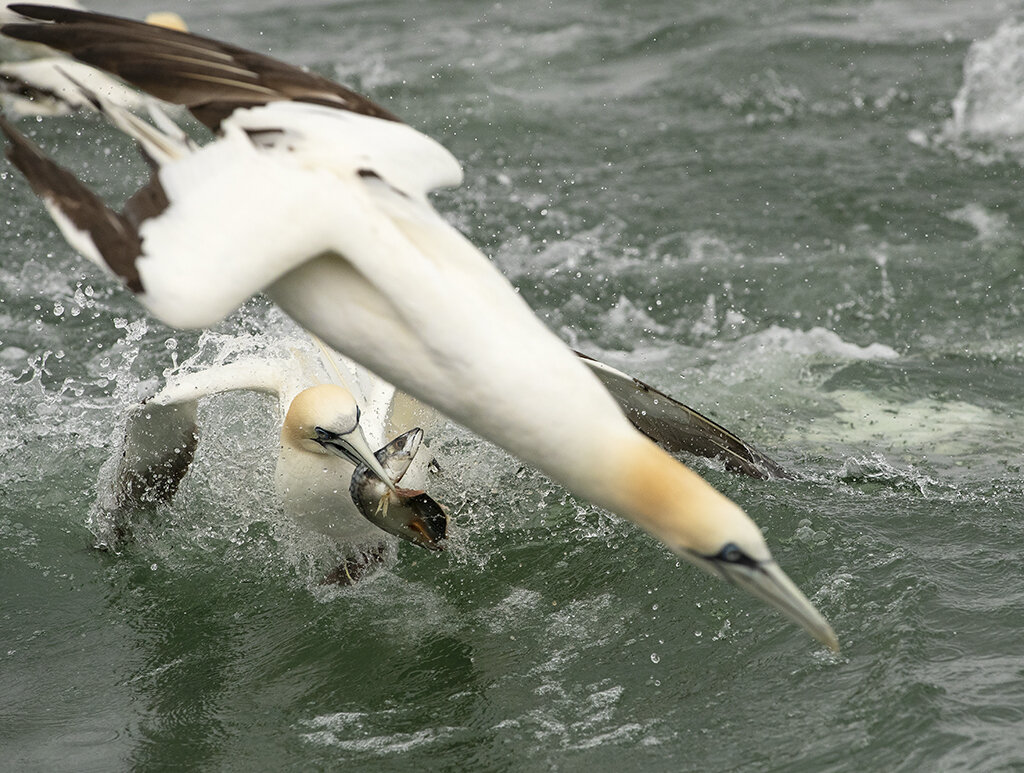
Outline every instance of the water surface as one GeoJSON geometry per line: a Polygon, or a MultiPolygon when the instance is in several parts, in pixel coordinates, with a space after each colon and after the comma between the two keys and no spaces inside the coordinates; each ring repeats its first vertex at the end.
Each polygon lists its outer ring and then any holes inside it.
{"type": "MultiPolygon", "coordinates": [[[[209,420],[195,467],[176,502],[140,528],[138,541],[119,556],[92,550],[89,521],[122,416],[145,383],[197,353],[202,362],[295,330],[264,301],[255,300],[204,339],[148,320],[126,292],[64,245],[25,184],[9,171],[0,183],[6,235],[0,250],[0,654],[0,767],[15,770],[193,769],[863,771],[1024,769],[1024,497],[1021,386],[1024,381],[1021,115],[1012,111],[1023,86],[1018,2],[600,2],[229,2],[175,6],[196,30],[279,56],[354,85],[443,143],[465,162],[467,185],[438,195],[436,204],[500,265],[549,325],[578,348],[638,375],[704,411],[803,474],[794,482],[740,480],[703,461],[693,465],[762,524],[778,560],[836,627],[844,651],[830,656],[774,613],[678,560],[635,528],[598,511],[456,427],[438,439],[445,473],[438,487],[455,512],[454,548],[438,557],[404,544],[387,570],[352,590],[323,590],[314,580],[322,550],[288,529],[273,506],[273,406],[257,397],[229,397],[203,408],[209,420]]],[[[20,125],[108,197],[124,198],[146,173],[130,146],[93,117],[20,125]]],[[[142,17],[148,4],[95,2],[95,8],[142,17]]]]}

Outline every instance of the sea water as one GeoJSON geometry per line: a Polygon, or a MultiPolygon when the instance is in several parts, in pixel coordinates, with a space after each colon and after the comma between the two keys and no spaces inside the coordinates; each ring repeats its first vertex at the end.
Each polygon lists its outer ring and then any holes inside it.
{"type": "MultiPolygon", "coordinates": [[[[324,589],[315,579],[318,550],[283,522],[273,500],[274,406],[256,395],[230,395],[203,405],[199,454],[174,503],[150,515],[121,554],[95,551],[90,526],[125,410],[171,366],[223,360],[239,340],[256,349],[298,331],[263,299],[253,300],[209,335],[171,330],[151,319],[108,275],[68,250],[23,180],[8,165],[0,181],[4,235],[0,253],[0,769],[393,770],[993,771],[1024,768],[1024,411],[1024,202],[1024,64],[1020,0],[831,2],[540,1],[194,2],[159,6],[180,12],[194,30],[300,64],[359,89],[450,148],[465,164],[466,185],[436,195],[436,206],[499,265],[547,324],[573,346],[648,381],[715,419],[799,474],[795,481],[755,481],[726,474],[718,463],[690,462],[762,525],[778,561],[834,625],[844,649],[834,656],[759,602],[687,565],[634,527],[605,514],[456,426],[434,440],[442,470],[436,494],[452,513],[451,548],[440,556],[403,544],[382,572],[350,589],[324,589]]],[[[109,199],[123,200],[147,175],[130,144],[92,115],[18,125],[109,199]]],[[[96,0],[96,9],[142,17],[154,6],[96,0]]]]}

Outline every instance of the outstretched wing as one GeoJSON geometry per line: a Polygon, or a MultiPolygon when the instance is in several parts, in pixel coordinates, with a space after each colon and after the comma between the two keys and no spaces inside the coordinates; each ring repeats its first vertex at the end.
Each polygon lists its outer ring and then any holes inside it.
{"type": "Polygon", "coordinates": [[[443,147],[340,86],[268,58],[197,36],[109,16],[20,4],[14,9],[41,21],[5,26],[4,33],[51,44],[127,78],[152,93],[185,103],[195,111],[215,110],[223,137],[201,149],[163,158],[152,151],[155,145],[181,145],[163,129],[149,126],[95,97],[93,103],[143,146],[156,168],[152,179],[127,205],[123,214],[113,212],[73,177],[50,160],[9,125],[2,126],[12,143],[11,159],[30,180],[72,246],[113,271],[159,319],[174,327],[207,327],[292,270],[326,252],[350,253],[376,237],[371,189],[383,179],[399,194],[424,202],[427,190],[461,181],[461,166],[443,147]],[[149,64],[141,70],[150,80],[129,77],[141,60],[149,64]],[[198,67],[197,62],[219,62],[217,75],[198,67]],[[176,94],[161,90],[164,83],[185,83],[176,94]],[[152,45],[150,54],[140,55],[140,40],[152,45]]]}
{"type": "Polygon", "coordinates": [[[169,501],[173,498],[193,459],[198,442],[197,403],[192,401],[162,405],[148,401],[129,409],[122,448],[113,483],[114,506],[127,511],[141,507],[169,501]]]}
{"type": "Polygon", "coordinates": [[[141,403],[129,409],[121,453],[114,480],[114,506],[128,510],[171,500],[191,465],[198,442],[197,407],[202,398],[235,390],[259,391],[274,395],[283,401],[288,400],[297,387],[290,382],[295,376],[286,361],[271,361],[259,359],[244,359],[229,364],[171,378],[164,387],[141,403]]]}
{"type": "Polygon", "coordinates": [[[685,452],[708,458],[721,458],[729,470],[762,479],[772,477],[788,479],[793,476],[771,459],[718,424],[666,394],[645,383],[577,351],[578,356],[587,364],[617,401],[636,428],[668,450],[674,452],[685,452]]]}
{"type": "Polygon", "coordinates": [[[0,129],[10,142],[5,155],[24,175],[35,192],[43,201],[68,243],[80,253],[94,262],[111,270],[134,292],[143,291],[135,261],[141,253],[141,240],[130,217],[115,212],[73,175],[50,159],[0,115],[0,129]]]}
{"type": "Polygon", "coordinates": [[[24,41],[40,43],[65,52],[79,60],[111,72],[139,88],[169,102],[185,105],[197,119],[215,131],[234,110],[284,100],[315,103],[397,122],[395,115],[359,94],[329,80],[267,56],[204,37],[118,17],[51,6],[12,3],[10,9],[36,22],[5,24],[2,29],[3,34],[24,41]]]}

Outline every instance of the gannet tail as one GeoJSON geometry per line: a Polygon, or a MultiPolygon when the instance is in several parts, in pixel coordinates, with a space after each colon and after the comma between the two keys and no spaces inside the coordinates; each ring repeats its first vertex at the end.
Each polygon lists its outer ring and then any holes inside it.
{"type": "Polygon", "coordinates": [[[117,128],[137,142],[150,165],[155,168],[188,155],[198,148],[196,144],[160,107],[154,99],[146,98],[148,113],[156,126],[146,123],[124,106],[104,96],[58,66],[61,73],[77,90],[81,99],[88,102],[117,128]]]}
{"type": "Polygon", "coordinates": [[[720,425],[670,396],[639,380],[577,351],[578,356],[587,364],[618,403],[623,411],[636,428],[670,452],[684,452],[711,459],[721,459],[730,471],[761,479],[774,478],[790,479],[794,476],[773,460],[720,425]]]}

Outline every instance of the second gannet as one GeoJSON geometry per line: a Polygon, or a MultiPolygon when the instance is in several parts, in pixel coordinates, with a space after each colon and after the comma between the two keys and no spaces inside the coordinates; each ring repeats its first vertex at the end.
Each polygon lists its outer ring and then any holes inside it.
{"type": "Polygon", "coordinates": [[[583,498],[637,523],[685,559],[767,601],[833,650],[839,645],[832,628],[774,561],[760,530],[737,505],[637,431],[593,372],[537,318],[497,268],[431,208],[426,195],[436,187],[461,183],[461,167],[446,149],[399,121],[391,112],[330,81],[265,56],[213,40],[110,16],[17,4],[11,8],[35,21],[3,26],[4,34],[49,45],[115,74],[158,97],[186,106],[219,137],[198,150],[162,140],[159,131],[117,124],[141,141],[154,169],[152,178],[119,215],[7,125],[12,160],[25,174],[72,246],[119,277],[155,317],[176,328],[214,325],[254,293],[264,291],[297,321],[353,360],[536,467],[583,498]]]}
{"type": "Polygon", "coordinates": [[[332,579],[352,580],[382,553],[385,531],[434,550],[446,536],[447,517],[422,491],[433,455],[422,441],[424,429],[431,433],[440,424],[436,413],[349,361],[324,349],[319,357],[292,346],[277,356],[245,356],[226,364],[172,375],[160,390],[130,410],[112,482],[109,520],[113,539],[123,539],[137,508],[172,498],[192,462],[198,441],[197,409],[199,401],[235,390],[263,392],[276,398],[280,420],[280,447],[274,481],[284,514],[305,531],[326,536],[348,556],[332,579]],[[400,493],[398,498],[385,496],[389,482],[400,493]],[[409,493],[421,497],[409,505],[409,493]],[[369,449],[386,446],[375,455],[369,449]]]}

